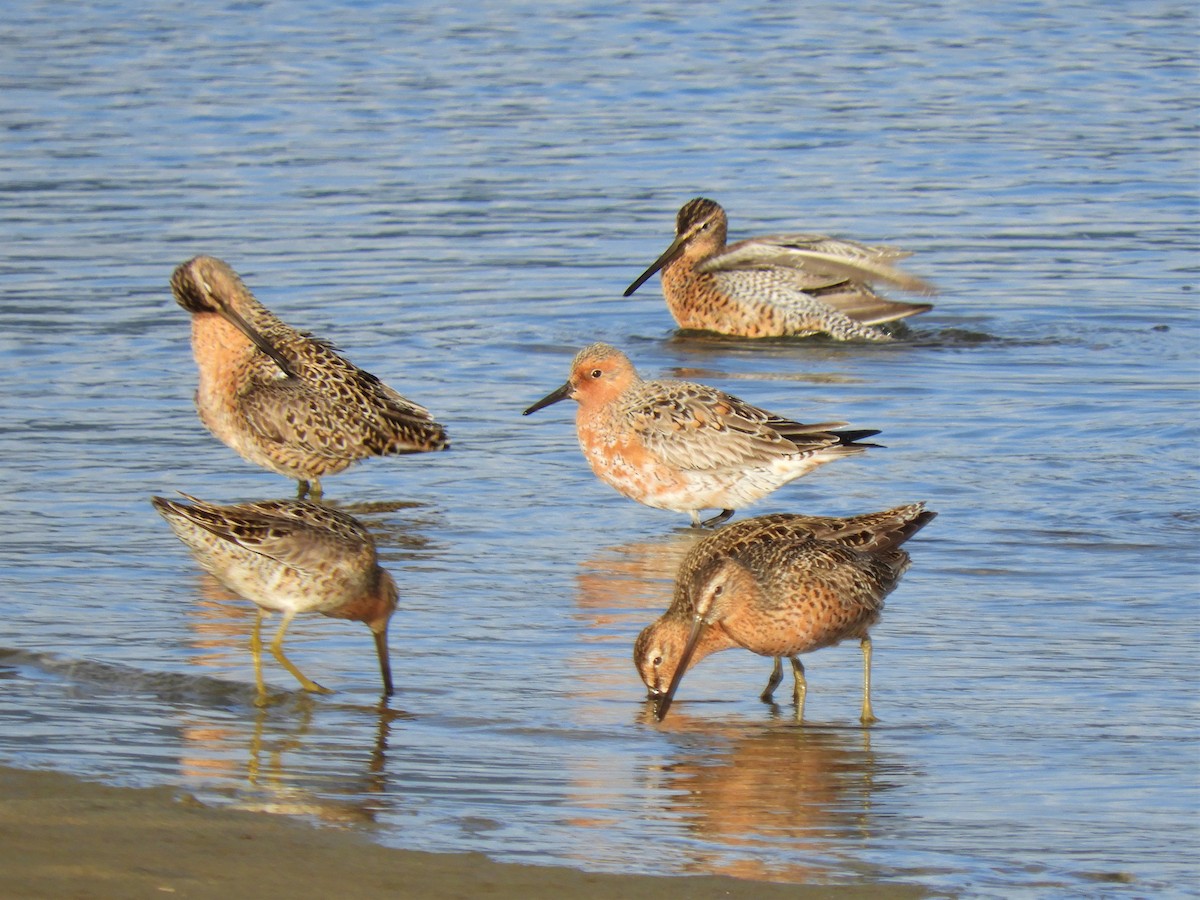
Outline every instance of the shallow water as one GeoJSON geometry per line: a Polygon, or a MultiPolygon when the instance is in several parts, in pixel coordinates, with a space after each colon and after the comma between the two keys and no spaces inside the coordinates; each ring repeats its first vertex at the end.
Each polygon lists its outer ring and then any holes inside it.
{"type": "Polygon", "coordinates": [[[610,871],[700,873],[831,884],[886,879],[969,896],[1197,893],[1197,640],[1197,182],[1195,14],[1187,4],[862,5],[794,14],[771,5],[701,11],[647,3],[336,9],[314,3],[71,7],[31,2],[1,23],[0,392],[0,597],[0,761],[133,785],[174,784],[204,799],[364,827],[389,845],[610,871]],[[825,468],[753,508],[845,515],[924,498],[940,517],[910,544],[914,563],[875,632],[875,728],[858,727],[859,653],[850,645],[811,655],[806,725],[756,700],[770,663],[748,654],[722,653],[689,672],[667,723],[650,725],[630,657],[633,636],[668,603],[674,569],[694,536],[680,516],[636,506],[593,479],[579,453],[567,404],[522,419],[520,410],[562,382],[574,350],[597,338],[622,346],[643,371],[709,382],[777,412],[882,429],[886,449],[825,468]],[[381,712],[371,640],[359,624],[299,619],[288,634],[291,657],[336,695],[299,697],[285,672],[267,666],[279,703],[257,711],[247,640],[254,613],[202,575],[146,501],[177,489],[223,503],[291,494],[291,485],[236,458],[195,417],[187,319],[166,288],[172,267],[199,252],[225,257],[284,320],[334,340],[350,358],[435,412],[455,441],[449,453],[368,462],[326,482],[326,496],[372,526],[403,595],[391,632],[398,696],[381,712]],[[667,244],[678,205],[704,193],[730,211],[732,236],[815,229],[914,249],[910,267],[941,286],[936,308],[890,346],[721,341],[675,334],[654,280],[627,301],[619,293],[667,244]]]}

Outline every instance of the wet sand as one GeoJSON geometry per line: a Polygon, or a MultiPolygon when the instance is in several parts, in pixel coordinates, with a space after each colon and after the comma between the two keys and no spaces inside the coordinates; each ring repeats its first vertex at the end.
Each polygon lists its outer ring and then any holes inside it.
{"type": "Polygon", "coordinates": [[[82,781],[62,774],[0,767],[0,896],[15,898],[245,898],[410,897],[433,898],[633,898],[813,898],[922,897],[924,893],[916,888],[879,884],[844,888],[768,884],[718,877],[663,878],[585,873],[572,869],[496,863],[479,854],[438,854],[390,849],[374,844],[363,834],[317,827],[275,815],[209,807],[170,788],[128,789],[82,781]]]}

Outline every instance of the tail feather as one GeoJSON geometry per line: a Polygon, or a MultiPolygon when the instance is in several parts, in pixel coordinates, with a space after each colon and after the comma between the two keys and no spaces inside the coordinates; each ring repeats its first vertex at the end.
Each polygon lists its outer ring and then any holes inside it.
{"type": "Polygon", "coordinates": [[[883,297],[863,285],[843,283],[832,288],[813,290],[812,294],[837,311],[860,323],[867,325],[876,325],[898,320],[930,311],[934,305],[927,303],[908,303],[883,297]]]}
{"type": "Polygon", "coordinates": [[[880,433],[881,430],[867,429],[865,430],[849,430],[830,432],[839,439],[839,444],[847,446],[852,445],[859,447],[868,447],[879,448],[885,446],[877,443],[862,443],[863,439],[875,436],[880,433]]]}

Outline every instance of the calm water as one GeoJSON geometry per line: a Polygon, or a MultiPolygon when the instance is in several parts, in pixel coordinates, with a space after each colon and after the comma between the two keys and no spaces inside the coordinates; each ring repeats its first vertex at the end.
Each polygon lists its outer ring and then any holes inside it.
{"type": "Polygon", "coordinates": [[[0,23],[0,356],[0,496],[5,524],[0,554],[0,762],[134,785],[173,784],[206,800],[365,828],[386,845],[611,871],[702,873],[833,884],[883,878],[971,896],[1198,893],[1197,754],[1198,399],[1196,18],[1186,3],[858,4],[793,13],[783,4],[487,4],[395,10],[391,4],[58,4],[31,2],[0,23]],[[674,569],[692,539],[684,517],[636,506],[593,479],[579,453],[566,404],[522,420],[519,410],[563,382],[572,352],[597,338],[622,346],[645,372],[704,380],[779,412],[882,429],[887,447],[791,484],[753,510],[847,514],[924,498],[941,517],[910,545],[915,562],[875,634],[877,728],[858,728],[858,648],[850,645],[809,657],[809,722],[800,729],[756,699],[770,664],[749,654],[723,653],[690,672],[668,722],[649,725],[630,657],[633,636],[668,603],[674,569]],[[399,694],[381,715],[370,636],[355,623],[299,620],[288,641],[294,659],[338,694],[309,700],[273,665],[267,675],[283,700],[256,711],[247,638],[254,614],[201,574],[146,500],[178,489],[223,503],[291,494],[292,485],[243,462],[206,433],[193,412],[188,322],[166,288],[171,268],[198,252],[225,257],[284,320],[325,336],[448,424],[456,446],[437,456],[370,461],[326,483],[327,496],[371,525],[403,593],[391,635],[399,694]],[[667,244],[678,205],[704,193],[730,210],[732,236],[814,229],[912,248],[912,269],[941,285],[936,309],[892,346],[701,341],[675,335],[655,280],[627,301],[619,292],[667,244]]]}

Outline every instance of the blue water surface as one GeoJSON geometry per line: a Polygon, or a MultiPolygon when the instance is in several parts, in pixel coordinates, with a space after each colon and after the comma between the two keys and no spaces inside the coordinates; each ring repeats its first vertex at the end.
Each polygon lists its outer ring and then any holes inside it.
{"type": "Polygon", "coordinates": [[[897,882],[967,897],[1200,894],[1197,673],[1198,197],[1196,10],[1178,2],[739,4],[480,3],[476,5],[290,2],[57,4],[32,0],[0,21],[0,512],[0,762],[131,785],[176,785],[208,802],[284,813],[367,831],[385,845],[614,872],[707,873],[822,885],[897,882]],[[752,510],[846,515],[924,499],[940,517],[910,544],[914,563],[874,633],[876,727],[858,726],[859,654],[852,644],[812,655],[805,725],[757,700],[769,663],[745,652],[717,655],[690,672],[668,721],[650,725],[631,657],[632,638],[668,604],[675,567],[695,537],[682,516],[637,506],[594,479],[579,453],[567,403],[522,419],[520,410],[563,382],[573,352],[596,339],[620,345],[644,373],[709,382],[779,414],[881,429],[885,448],[824,469],[775,493],[752,510]],[[398,695],[381,710],[370,638],[357,623],[299,619],[288,632],[291,657],[336,695],[301,697],[286,672],[267,666],[277,704],[256,710],[247,641],[254,611],[203,576],[147,502],[179,489],[221,503],[290,495],[293,485],[244,462],[208,434],[195,416],[188,322],[166,286],[173,267],[199,252],[224,257],[283,320],[332,340],[353,360],[436,413],[455,442],[450,453],[369,461],[325,483],[327,497],[371,526],[402,592],[391,635],[398,695]],[[653,280],[627,300],[620,292],[669,243],[677,207],[700,194],[724,204],[733,236],[813,230],[912,249],[908,267],[941,287],[934,308],[891,345],[724,341],[677,334],[653,280]]]}

